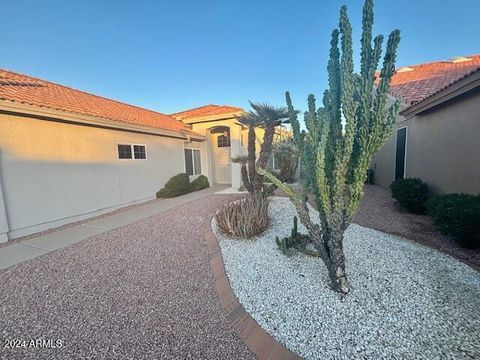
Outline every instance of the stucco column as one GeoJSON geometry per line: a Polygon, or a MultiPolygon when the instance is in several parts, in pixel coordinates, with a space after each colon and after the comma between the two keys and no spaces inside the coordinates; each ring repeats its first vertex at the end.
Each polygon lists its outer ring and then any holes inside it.
{"type": "MultiPolygon", "coordinates": [[[[241,126],[237,124],[233,124],[230,129],[231,145],[231,158],[241,155],[241,126]]],[[[240,164],[235,163],[231,163],[231,170],[232,188],[239,189],[242,184],[241,179],[241,169],[240,164]]]]}
{"type": "Polygon", "coordinates": [[[213,185],[214,181],[213,173],[214,163],[212,151],[211,136],[211,130],[209,129],[205,131],[206,140],[204,144],[205,144],[206,156],[206,175],[209,181],[211,187],[213,185]]]}
{"type": "Polygon", "coordinates": [[[2,171],[2,157],[1,148],[0,150],[0,243],[9,241],[8,240],[8,236],[9,228],[7,215],[6,208],[5,200],[3,192],[2,171]]]}

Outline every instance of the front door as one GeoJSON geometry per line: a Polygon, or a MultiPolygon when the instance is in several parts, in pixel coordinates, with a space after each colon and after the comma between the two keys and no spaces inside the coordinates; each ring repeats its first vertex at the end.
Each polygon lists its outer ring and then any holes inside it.
{"type": "Polygon", "coordinates": [[[229,134],[212,134],[212,143],[214,158],[214,175],[216,183],[231,183],[231,167],[230,138],[229,134]]]}
{"type": "Polygon", "coordinates": [[[407,130],[405,126],[404,128],[397,129],[396,144],[396,151],[395,174],[395,180],[399,179],[403,179],[405,176],[406,146],[407,130]]]}

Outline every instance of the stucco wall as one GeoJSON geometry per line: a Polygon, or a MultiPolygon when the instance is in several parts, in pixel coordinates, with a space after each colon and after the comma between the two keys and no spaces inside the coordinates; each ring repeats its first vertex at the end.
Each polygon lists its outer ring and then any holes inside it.
{"type": "MultiPolygon", "coordinates": [[[[478,90],[430,110],[425,113],[399,123],[398,127],[407,126],[406,177],[419,177],[429,185],[433,193],[442,193],[463,192],[473,194],[480,194],[480,94],[478,90]]],[[[372,166],[375,170],[375,180],[377,184],[386,187],[393,181],[395,162],[395,134],[383,148],[382,148],[373,161],[372,166]]]]}
{"type": "MultiPolygon", "coordinates": [[[[216,145],[211,143],[210,134],[210,130],[215,127],[222,126],[230,127],[230,133],[231,145],[230,149],[231,153],[231,158],[246,152],[246,146],[242,139],[242,127],[237,122],[236,118],[229,118],[227,119],[215,119],[210,121],[204,120],[197,123],[192,123],[193,130],[198,133],[207,137],[207,141],[205,144],[205,154],[206,158],[205,164],[208,164],[208,169],[206,166],[207,176],[211,182],[215,182],[214,167],[215,167],[214,152],[216,145]]],[[[241,176],[239,164],[231,163],[231,184],[233,188],[239,188],[241,185],[241,176]]],[[[202,166],[203,164],[203,156],[202,158],[202,166]]]]}
{"type": "Polygon", "coordinates": [[[10,232],[8,237],[13,238],[46,229],[113,209],[117,207],[153,198],[157,190],[161,188],[170,177],[185,170],[184,157],[184,141],[179,139],[75,125],[0,114],[0,146],[1,152],[0,167],[4,198],[10,232]],[[136,144],[146,145],[147,160],[118,160],[117,143],[136,144]]]}

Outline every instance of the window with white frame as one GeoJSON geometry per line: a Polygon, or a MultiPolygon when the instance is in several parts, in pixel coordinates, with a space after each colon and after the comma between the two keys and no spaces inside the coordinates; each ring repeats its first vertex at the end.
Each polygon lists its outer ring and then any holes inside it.
{"type": "Polygon", "coordinates": [[[118,158],[121,159],[126,159],[145,160],[146,158],[146,147],[145,145],[131,144],[117,144],[118,152],[118,158]]]}
{"type": "Polygon", "coordinates": [[[187,174],[190,175],[200,175],[201,173],[201,161],[200,150],[196,149],[185,149],[185,169],[187,174]]]}
{"type": "Polygon", "coordinates": [[[135,160],[136,159],[146,159],[146,147],[143,145],[133,145],[133,151],[135,160]]]}

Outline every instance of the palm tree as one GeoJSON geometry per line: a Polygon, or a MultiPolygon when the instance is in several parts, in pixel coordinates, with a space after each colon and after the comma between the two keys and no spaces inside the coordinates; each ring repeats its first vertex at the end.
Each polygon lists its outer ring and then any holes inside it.
{"type": "Polygon", "coordinates": [[[247,159],[240,157],[233,160],[242,164],[242,177],[245,188],[250,192],[263,191],[263,185],[264,177],[256,172],[256,167],[265,168],[273,148],[273,140],[275,133],[275,127],[280,125],[289,118],[289,113],[287,107],[277,107],[264,103],[254,103],[249,101],[253,111],[248,111],[237,120],[241,123],[248,127],[248,155],[247,159]],[[256,152],[255,141],[256,137],[255,132],[255,127],[260,127],[264,128],[264,135],[258,159],[256,161],[256,152]],[[246,166],[248,161],[248,173],[246,166]]]}

